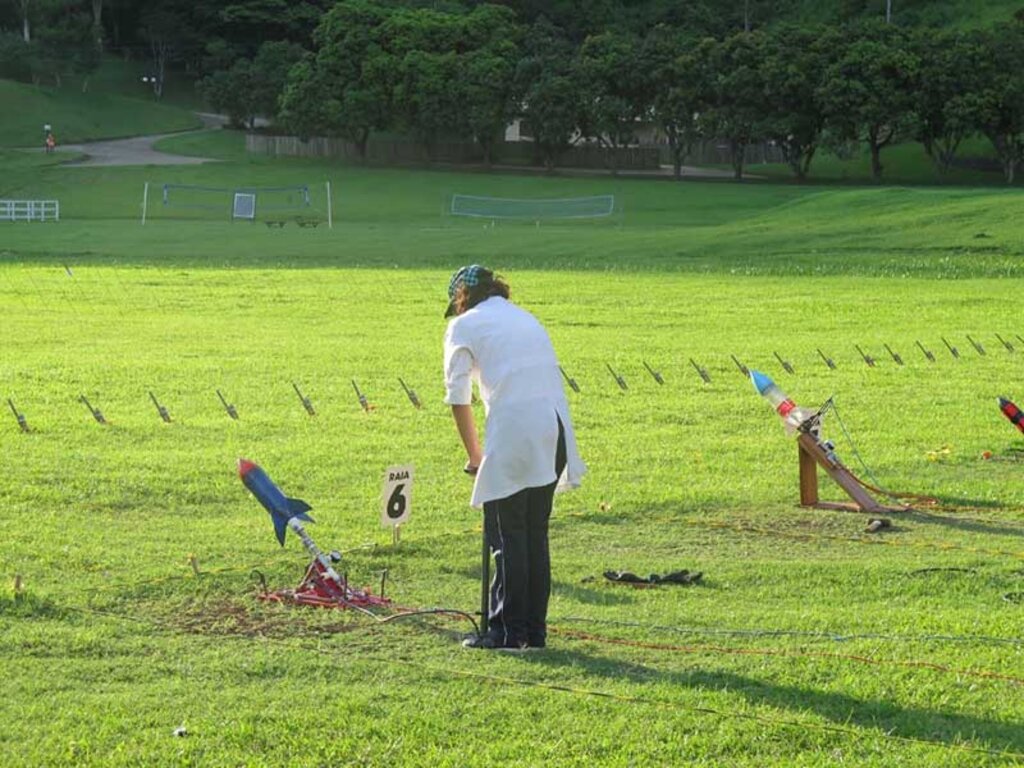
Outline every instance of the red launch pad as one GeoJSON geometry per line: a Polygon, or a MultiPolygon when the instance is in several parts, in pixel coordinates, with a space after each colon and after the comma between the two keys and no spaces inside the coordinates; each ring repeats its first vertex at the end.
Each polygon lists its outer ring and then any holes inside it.
{"type": "Polygon", "coordinates": [[[326,568],[315,558],[308,567],[301,583],[294,589],[267,590],[264,583],[262,592],[257,595],[258,599],[272,602],[289,603],[326,608],[365,610],[376,607],[389,607],[392,601],[382,595],[375,595],[368,589],[360,589],[350,586],[346,576],[338,583],[328,576],[326,568]]]}

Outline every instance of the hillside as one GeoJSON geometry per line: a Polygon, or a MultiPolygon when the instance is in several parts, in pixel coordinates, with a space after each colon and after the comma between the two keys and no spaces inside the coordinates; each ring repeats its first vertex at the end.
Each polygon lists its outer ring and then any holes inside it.
{"type": "Polygon", "coordinates": [[[200,127],[200,121],[193,113],[181,108],[153,102],[144,98],[130,98],[103,91],[93,90],[84,94],[77,88],[67,87],[61,88],[41,87],[0,79],[0,108],[5,118],[0,124],[0,147],[34,146],[43,144],[43,124],[51,124],[59,144],[85,140],[177,131],[200,127]]]}

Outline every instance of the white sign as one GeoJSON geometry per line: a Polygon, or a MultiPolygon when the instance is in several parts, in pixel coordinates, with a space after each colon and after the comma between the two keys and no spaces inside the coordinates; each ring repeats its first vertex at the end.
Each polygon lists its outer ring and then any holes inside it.
{"type": "Polygon", "coordinates": [[[383,527],[394,527],[408,520],[411,513],[411,495],[414,470],[413,465],[391,466],[385,472],[382,496],[382,508],[381,521],[383,527]]]}

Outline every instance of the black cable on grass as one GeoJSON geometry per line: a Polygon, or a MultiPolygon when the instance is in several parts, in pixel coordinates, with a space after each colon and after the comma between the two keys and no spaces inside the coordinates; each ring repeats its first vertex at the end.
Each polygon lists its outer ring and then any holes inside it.
{"type": "Polygon", "coordinates": [[[373,616],[379,624],[386,624],[394,621],[411,617],[430,615],[452,616],[465,619],[471,623],[475,633],[478,637],[482,634],[478,623],[473,615],[467,612],[454,609],[442,608],[429,609],[409,610],[383,617],[373,616]]]}
{"type": "MultiPolygon", "coordinates": [[[[459,677],[504,685],[512,685],[561,692],[581,697],[603,698],[629,704],[650,706],[680,712],[708,715],[725,719],[745,720],[772,726],[839,734],[858,740],[892,741],[904,744],[1023,760],[1024,753],[960,743],[950,743],[900,735],[890,730],[873,735],[848,726],[806,722],[749,713],[722,710],[704,706],[684,706],[675,701],[617,693],[546,682],[419,663],[396,656],[381,657],[362,652],[358,655],[361,661],[403,666],[442,677],[459,677]]],[[[320,643],[313,645],[294,640],[260,635],[259,639],[265,643],[299,651],[310,651],[351,661],[352,657],[351,649],[326,648],[320,643]]],[[[181,633],[171,625],[148,617],[136,617],[75,606],[67,606],[71,610],[146,625],[174,633],[181,633]]],[[[233,639],[255,639],[236,635],[233,639]]]]}

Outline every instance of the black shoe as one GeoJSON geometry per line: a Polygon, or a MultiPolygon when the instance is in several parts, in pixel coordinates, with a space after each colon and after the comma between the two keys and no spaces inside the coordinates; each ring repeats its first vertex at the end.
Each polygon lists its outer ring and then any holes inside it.
{"type": "Polygon", "coordinates": [[[527,647],[530,649],[544,649],[546,646],[546,638],[541,636],[530,636],[527,641],[527,647]]]}
{"type": "Polygon", "coordinates": [[[462,645],[465,648],[476,649],[495,650],[507,652],[524,652],[529,648],[525,642],[513,641],[506,642],[501,638],[489,635],[470,635],[463,640],[462,645]]]}

